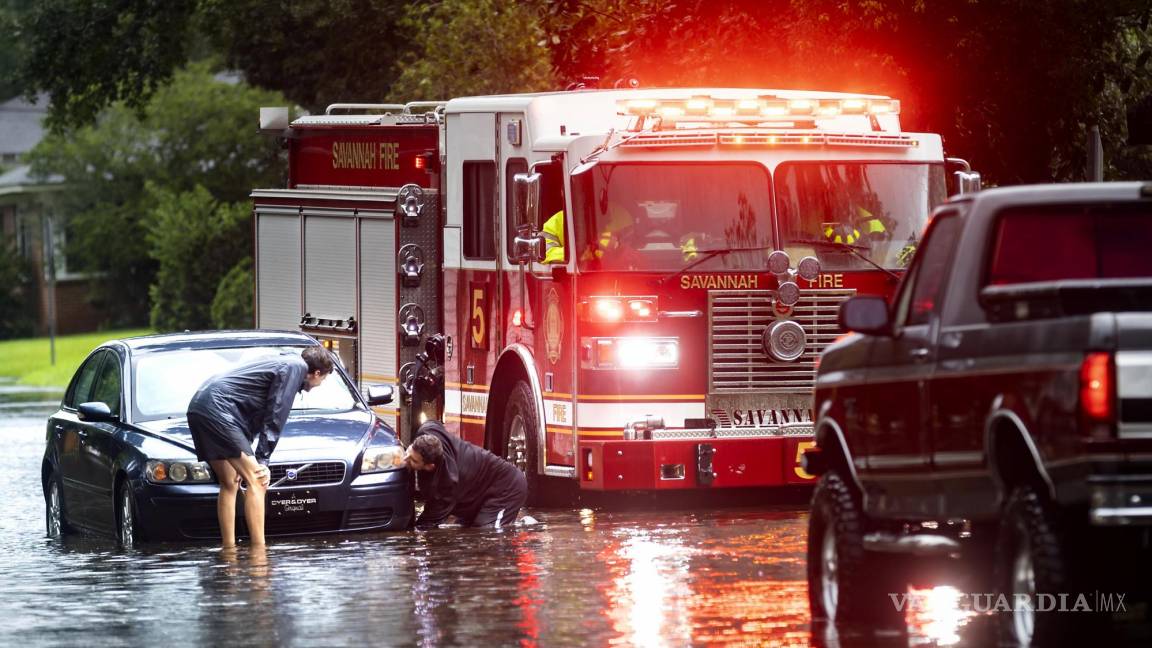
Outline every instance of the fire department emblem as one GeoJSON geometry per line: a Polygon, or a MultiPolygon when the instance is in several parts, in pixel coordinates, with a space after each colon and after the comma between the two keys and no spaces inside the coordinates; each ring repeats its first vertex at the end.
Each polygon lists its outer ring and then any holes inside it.
{"type": "Polygon", "coordinates": [[[559,361],[560,351],[563,332],[563,320],[560,303],[560,298],[555,288],[549,288],[545,300],[544,327],[547,359],[554,365],[559,361]]]}

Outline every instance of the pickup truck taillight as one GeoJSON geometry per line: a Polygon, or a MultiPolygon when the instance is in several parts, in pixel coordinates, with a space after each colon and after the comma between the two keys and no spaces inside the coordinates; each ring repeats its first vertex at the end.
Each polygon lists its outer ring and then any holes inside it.
{"type": "Polygon", "coordinates": [[[1085,356],[1080,369],[1080,405],[1082,417],[1088,426],[1087,432],[1092,436],[1097,436],[1099,425],[1104,423],[1109,433],[1115,419],[1116,403],[1115,365],[1112,354],[1105,352],[1091,352],[1085,356]]]}

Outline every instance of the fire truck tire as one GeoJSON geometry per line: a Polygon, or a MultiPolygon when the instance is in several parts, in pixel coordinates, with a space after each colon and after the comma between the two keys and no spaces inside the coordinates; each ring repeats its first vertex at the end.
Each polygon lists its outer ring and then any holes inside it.
{"type": "Polygon", "coordinates": [[[822,476],[813,495],[809,524],[807,556],[807,570],[810,610],[813,623],[844,629],[862,630],[867,629],[903,630],[903,614],[897,611],[889,595],[905,592],[900,570],[886,568],[876,556],[865,551],[863,542],[865,517],[847,484],[833,471],[822,476]]]}
{"type": "Polygon", "coordinates": [[[502,420],[502,432],[498,448],[503,457],[525,472],[528,488],[528,505],[534,505],[538,497],[539,481],[536,469],[538,458],[538,441],[537,437],[538,419],[533,396],[528,384],[521,380],[516,383],[509,394],[502,420]]]}

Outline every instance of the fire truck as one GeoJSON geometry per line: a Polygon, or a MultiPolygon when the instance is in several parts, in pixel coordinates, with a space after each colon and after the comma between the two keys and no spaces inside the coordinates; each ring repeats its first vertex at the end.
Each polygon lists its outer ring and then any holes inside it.
{"type": "Polygon", "coordinates": [[[921,237],[930,210],[945,198],[953,181],[973,185],[979,179],[961,159],[945,158],[939,134],[902,132],[899,101],[886,96],[789,90],[627,89],[472,97],[405,105],[335,104],[322,114],[288,120],[287,109],[261,109],[262,131],[282,137],[289,158],[288,187],[254,190],[256,326],[305,331],[331,347],[364,391],[395,396],[377,411],[406,440],[423,420],[439,418],[451,432],[514,462],[526,472],[533,495],[550,479],[574,480],[583,491],[650,491],[768,487],[812,482],[797,460],[813,440],[812,390],[818,354],[838,336],[838,305],[853,294],[890,294],[921,237]]]}

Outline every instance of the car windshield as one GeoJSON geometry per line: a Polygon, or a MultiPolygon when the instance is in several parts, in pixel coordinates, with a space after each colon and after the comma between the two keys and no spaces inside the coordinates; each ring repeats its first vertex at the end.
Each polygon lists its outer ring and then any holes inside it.
{"type": "MultiPolygon", "coordinates": [[[[285,352],[300,353],[303,347],[263,347],[199,349],[187,349],[141,354],[134,363],[134,407],[136,420],[145,421],[185,416],[191,397],[208,378],[236,366],[285,352]]],[[[351,389],[339,372],[333,372],[317,387],[309,391],[297,393],[292,410],[332,410],[343,411],[357,407],[359,403],[351,389]]]]}
{"type": "MultiPolygon", "coordinates": [[[[636,270],[674,272],[699,259],[705,251],[732,248],[768,248],[772,245],[770,185],[766,169],[758,164],[704,164],[698,163],[646,164],[601,163],[574,177],[573,210],[575,257],[581,270],[636,270]]],[[[719,254],[701,261],[694,269],[700,271],[763,268],[767,254],[764,250],[719,254]]]]}
{"type": "Polygon", "coordinates": [[[885,268],[897,269],[906,267],[925,229],[930,211],[947,197],[943,165],[922,163],[786,163],[779,166],[775,175],[778,215],[785,250],[793,260],[812,254],[818,258],[824,271],[835,271],[873,268],[862,256],[885,268]]]}

